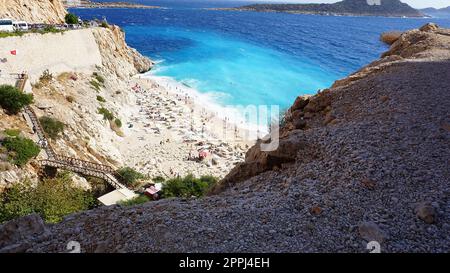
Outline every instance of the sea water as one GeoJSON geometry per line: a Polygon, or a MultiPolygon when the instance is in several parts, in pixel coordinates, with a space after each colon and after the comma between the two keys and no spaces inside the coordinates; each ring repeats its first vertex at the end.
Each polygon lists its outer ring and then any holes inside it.
{"type": "Polygon", "coordinates": [[[450,28],[450,19],[416,19],[373,17],[350,17],[303,15],[296,14],[245,12],[210,10],[205,8],[238,6],[246,3],[240,2],[189,1],[151,1],[145,0],[139,2],[167,7],[163,9],[75,9],[71,11],[86,19],[106,17],[108,21],[124,28],[128,44],[158,63],[150,73],[155,76],[169,77],[187,87],[195,89],[221,105],[279,105],[282,109],[290,106],[298,95],[315,94],[318,90],[329,87],[335,80],[346,76],[379,57],[388,47],[379,40],[380,34],[385,31],[394,30],[406,30],[419,27],[430,21],[450,28]]]}

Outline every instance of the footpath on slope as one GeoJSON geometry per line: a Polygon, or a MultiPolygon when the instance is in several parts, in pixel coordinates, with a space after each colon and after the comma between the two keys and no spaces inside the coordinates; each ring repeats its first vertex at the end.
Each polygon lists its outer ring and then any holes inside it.
{"type": "MultiPolygon", "coordinates": [[[[56,154],[51,146],[35,112],[31,106],[26,106],[23,111],[33,126],[33,131],[38,135],[40,145],[44,150],[47,158],[39,161],[40,165],[44,167],[50,167],[62,169],[75,172],[84,175],[96,177],[104,180],[118,191],[125,192],[124,200],[130,199],[130,197],[135,195],[127,192],[129,191],[125,185],[121,184],[117,178],[121,176],[112,167],[105,165],[92,162],[86,161],[71,157],[68,157],[56,154]]],[[[17,82],[16,87],[23,92],[29,76],[20,73],[17,82]]],[[[98,200],[102,200],[101,196],[98,200]]]]}

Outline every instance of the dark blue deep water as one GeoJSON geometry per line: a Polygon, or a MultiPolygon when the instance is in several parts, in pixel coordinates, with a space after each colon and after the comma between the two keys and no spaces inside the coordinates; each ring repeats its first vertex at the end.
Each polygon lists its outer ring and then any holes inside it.
{"type": "Polygon", "coordinates": [[[127,42],[145,55],[160,63],[152,73],[173,78],[212,96],[221,104],[276,104],[286,107],[300,94],[315,94],[317,90],[330,86],[334,80],[344,77],[377,58],[387,47],[378,40],[381,32],[392,30],[406,30],[419,27],[428,22],[433,21],[443,26],[450,27],[450,19],[414,19],[371,17],[336,17],[274,13],[237,12],[209,10],[203,8],[214,7],[240,6],[243,2],[180,1],[141,1],[142,2],[165,7],[166,9],[141,10],[137,9],[74,9],[73,12],[85,19],[106,17],[109,22],[119,25],[125,29],[127,42]]]}

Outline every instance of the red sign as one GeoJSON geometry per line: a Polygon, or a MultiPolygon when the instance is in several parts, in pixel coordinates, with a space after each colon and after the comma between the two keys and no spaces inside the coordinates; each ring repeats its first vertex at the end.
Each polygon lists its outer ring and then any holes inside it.
{"type": "Polygon", "coordinates": [[[16,50],[12,50],[11,52],[10,50],[11,55],[17,55],[17,51],[16,50]]]}

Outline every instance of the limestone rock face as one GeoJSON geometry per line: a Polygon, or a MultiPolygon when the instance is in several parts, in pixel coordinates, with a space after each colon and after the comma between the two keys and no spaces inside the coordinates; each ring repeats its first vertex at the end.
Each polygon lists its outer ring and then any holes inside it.
{"type": "Polygon", "coordinates": [[[125,41],[125,33],[117,26],[111,26],[108,28],[102,28],[94,29],[93,33],[99,47],[102,56],[103,66],[116,74],[120,78],[124,79],[133,75],[139,72],[140,73],[146,72],[150,70],[153,64],[150,60],[142,55],[134,49],[128,46],[125,41]]]}
{"type": "Polygon", "coordinates": [[[0,18],[12,18],[10,19],[25,21],[29,23],[47,23],[51,24],[64,22],[64,18],[67,12],[60,0],[0,0],[0,18]]]}

